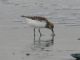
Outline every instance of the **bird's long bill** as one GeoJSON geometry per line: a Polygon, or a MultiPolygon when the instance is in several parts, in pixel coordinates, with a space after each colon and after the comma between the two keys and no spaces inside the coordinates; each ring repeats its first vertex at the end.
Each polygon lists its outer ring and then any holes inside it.
{"type": "Polygon", "coordinates": [[[53,27],[51,30],[53,35],[55,35],[54,32],[53,27]]]}

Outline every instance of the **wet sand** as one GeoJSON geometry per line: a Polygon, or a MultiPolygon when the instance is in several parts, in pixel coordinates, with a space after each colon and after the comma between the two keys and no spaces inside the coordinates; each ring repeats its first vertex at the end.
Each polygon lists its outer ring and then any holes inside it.
{"type": "Polygon", "coordinates": [[[40,0],[23,0],[25,1],[21,0],[0,0],[0,60],[75,60],[74,58],[70,56],[70,54],[75,53],[80,53],[80,21],[80,1],[78,0],[59,0],[40,0]],[[35,42],[34,39],[33,32],[33,28],[30,27],[26,24],[24,19],[20,17],[22,15],[29,15],[33,16],[35,15],[39,16],[43,16],[47,17],[50,21],[54,23],[55,27],[54,29],[55,35],[53,38],[51,35],[51,31],[46,29],[41,29],[41,32],[45,35],[40,37],[38,32],[36,29],[36,33],[35,42]]]}

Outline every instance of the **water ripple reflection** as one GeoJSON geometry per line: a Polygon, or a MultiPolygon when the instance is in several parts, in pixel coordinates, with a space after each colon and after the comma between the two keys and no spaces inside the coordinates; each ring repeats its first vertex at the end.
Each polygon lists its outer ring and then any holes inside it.
{"type": "Polygon", "coordinates": [[[34,42],[32,50],[36,50],[47,51],[51,51],[49,48],[49,47],[54,45],[54,36],[50,36],[49,40],[48,38],[42,39],[40,38],[45,36],[39,36],[39,39],[38,40],[34,40],[34,42]]]}

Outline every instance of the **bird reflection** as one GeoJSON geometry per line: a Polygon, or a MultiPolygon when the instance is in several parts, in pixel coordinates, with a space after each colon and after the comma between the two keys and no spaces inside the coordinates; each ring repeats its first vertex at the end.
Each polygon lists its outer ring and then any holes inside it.
{"type": "MultiPolygon", "coordinates": [[[[43,50],[51,46],[54,45],[54,36],[50,36],[50,38],[48,39],[45,38],[45,39],[41,39],[41,37],[44,37],[44,36],[41,35],[41,36],[39,36],[38,40],[35,39],[35,35],[34,35],[34,49],[40,49],[40,50],[43,50]]],[[[45,37],[46,37],[46,36],[45,37]]]]}

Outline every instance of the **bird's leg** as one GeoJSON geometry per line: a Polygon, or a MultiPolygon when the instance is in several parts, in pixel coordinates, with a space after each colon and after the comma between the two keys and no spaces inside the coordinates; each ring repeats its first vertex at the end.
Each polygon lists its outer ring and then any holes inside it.
{"type": "Polygon", "coordinates": [[[34,33],[34,48],[35,46],[35,28],[33,29],[34,33]]]}
{"type": "Polygon", "coordinates": [[[40,27],[38,30],[41,37],[41,35],[42,35],[40,31],[40,27]]]}
{"type": "Polygon", "coordinates": [[[34,29],[34,42],[35,40],[35,27],[34,29]]]}
{"type": "Polygon", "coordinates": [[[55,36],[55,34],[53,29],[51,29],[52,33],[52,36],[55,36]]]}

